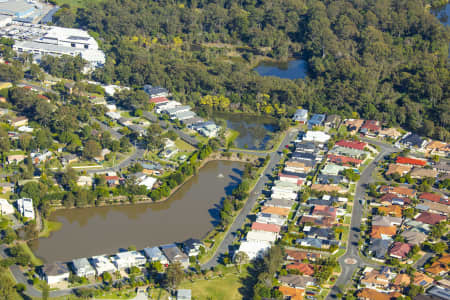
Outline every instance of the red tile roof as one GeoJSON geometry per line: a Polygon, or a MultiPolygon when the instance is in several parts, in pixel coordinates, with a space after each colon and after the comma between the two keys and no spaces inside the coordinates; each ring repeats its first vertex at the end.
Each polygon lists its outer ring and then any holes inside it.
{"type": "Polygon", "coordinates": [[[152,98],[148,101],[151,103],[155,103],[155,104],[159,103],[168,102],[169,100],[165,97],[154,97],[156,98],[152,98]]]}
{"type": "Polygon", "coordinates": [[[423,212],[415,220],[426,224],[434,225],[441,222],[442,221],[446,220],[446,217],[442,215],[436,214],[435,213],[423,212]]]}
{"type": "Polygon", "coordinates": [[[321,254],[317,253],[309,252],[307,251],[293,250],[286,249],[285,252],[287,261],[288,260],[301,261],[305,259],[311,260],[315,260],[321,257],[321,254]]]}
{"type": "Polygon", "coordinates": [[[409,244],[400,242],[395,242],[389,252],[391,254],[389,255],[394,255],[403,258],[405,258],[410,251],[412,247],[409,244]]]}
{"type": "Polygon", "coordinates": [[[406,164],[415,165],[424,166],[426,165],[426,161],[418,159],[406,157],[398,156],[396,160],[397,163],[402,164],[406,164]]]}
{"type": "MultiPolygon", "coordinates": [[[[423,192],[425,193],[421,193],[419,197],[422,200],[428,200],[434,202],[441,203],[441,195],[427,192],[423,192]]],[[[444,202],[447,204],[445,201],[444,202]]]]}
{"type": "Polygon", "coordinates": [[[288,265],[286,267],[287,270],[293,269],[297,270],[304,275],[306,275],[310,276],[314,274],[314,269],[313,265],[309,264],[296,262],[288,265]]]}
{"type": "Polygon", "coordinates": [[[346,165],[353,164],[357,165],[361,164],[362,160],[345,156],[340,155],[328,154],[328,160],[334,163],[339,164],[346,165]]]}
{"type": "Polygon", "coordinates": [[[327,216],[336,217],[336,208],[328,206],[322,205],[315,205],[313,210],[312,215],[318,215],[327,216]]]}
{"type": "Polygon", "coordinates": [[[336,143],[337,147],[338,146],[355,149],[362,150],[367,146],[367,143],[358,141],[351,141],[345,140],[341,140],[336,143]]]}
{"type": "Polygon", "coordinates": [[[251,229],[257,231],[263,231],[270,232],[279,233],[281,229],[281,226],[273,224],[269,224],[254,222],[252,225],[251,229]]]}
{"type": "Polygon", "coordinates": [[[386,193],[388,194],[384,194],[380,199],[381,202],[392,202],[393,199],[401,199],[406,204],[410,204],[411,202],[411,200],[410,199],[406,197],[402,197],[395,195],[397,194],[390,193],[386,193]]]}
{"type": "Polygon", "coordinates": [[[379,126],[379,121],[373,120],[366,120],[362,126],[361,128],[365,128],[371,131],[379,131],[381,128],[380,124],[379,126]]]}

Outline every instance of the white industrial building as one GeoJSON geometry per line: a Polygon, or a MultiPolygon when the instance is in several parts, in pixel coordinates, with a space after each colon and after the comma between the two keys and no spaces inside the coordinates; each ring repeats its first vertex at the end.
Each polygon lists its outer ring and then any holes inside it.
{"type": "Polygon", "coordinates": [[[22,198],[17,200],[17,205],[18,209],[22,216],[26,218],[33,219],[35,218],[33,203],[33,200],[30,198],[22,198]]]}
{"type": "Polygon", "coordinates": [[[13,49],[19,53],[29,53],[33,54],[35,60],[38,62],[43,55],[50,55],[59,56],[64,55],[77,56],[79,55],[90,64],[90,67],[95,67],[102,66],[105,62],[105,54],[99,49],[97,41],[86,31],[80,29],[32,24],[21,22],[13,22],[0,28],[0,36],[10,38],[15,41],[13,49]]]}

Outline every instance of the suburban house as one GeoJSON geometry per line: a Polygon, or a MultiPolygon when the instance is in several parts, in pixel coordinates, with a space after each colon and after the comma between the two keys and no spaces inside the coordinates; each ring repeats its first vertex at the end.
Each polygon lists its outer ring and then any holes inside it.
{"type": "Polygon", "coordinates": [[[345,193],[345,192],[339,185],[335,184],[312,184],[311,186],[311,190],[319,192],[330,193],[345,193]]]}
{"type": "Polygon", "coordinates": [[[315,261],[321,258],[321,254],[319,253],[311,252],[303,250],[295,250],[287,249],[285,250],[286,260],[291,261],[297,261],[299,262],[305,260],[311,261],[315,261]]]}
{"type": "Polygon", "coordinates": [[[335,218],[327,216],[323,216],[315,215],[317,216],[311,215],[302,215],[298,222],[300,224],[304,224],[317,226],[324,227],[328,227],[332,226],[335,222],[335,218]]]}
{"type": "Polygon", "coordinates": [[[294,288],[303,288],[303,289],[309,286],[316,286],[316,282],[314,278],[315,277],[301,275],[287,274],[289,275],[279,276],[278,280],[281,284],[294,288]]]}
{"type": "Polygon", "coordinates": [[[406,243],[407,243],[414,246],[415,245],[419,245],[426,241],[426,240],[428,236],[425,234],[419,231],[412,229],[402,232],[400,235],[405,239],[406,243]]]}
{"type": "Polygon", "coordinates": [[[95,256],[90,259],[91,263],[94,267],[98,276],[99,276],[106,272],[111,273],[115,272],[117,269],[115,266],[107,256],[103,255],[98,255],[100,256],[95,256]]]}
{"type": "Polygon", "coordinates": [[[246,240],[252,242],[252,241],[257,242],[268,242],[272,244],[277,240],[278,236],[278,234],[273,232],[263,231],[249,231],[246,236],[246,240]]]}
{"type": "Polygon", "coordinates": [[[344,122],[344,124],[351,135],[355,135],[360,129],[364,122],[364,120],[360,119],[346,119],[344,122]]]}
{"type": "Polygon", "coordinates": [[[406,204],[410,204],[411,202],[411,200],[409,198],[405,197],[401,197],[395,194],[389,193],[387,193],[383,195],[378,199],[381,204],[385,205],[389,205],[391,204],[396,205],[400,205],[402,206],[406,204]]]}
{"type": "Polygon", "coordinates": [[[427,163],[427,161],[425,160],[414,158],[399,156],[396,159],[396,163],[401,164],[411,165],[416,166],[425,166],[427,163]]]}
{"type": "Polygon", "coordinates": [[[305,238],[296,240],[296,243],[304,247],[308,247],[320,249],[322,248],[326,248],[325,245],[328,246],[330,245],[326,243],[325,244],[325,240],[314,238],[307,237],[305,238]]]}
{"type": "Polygon", "coordinates": [[[432,169],[430,169],[414,167],[410,174],[411,178],[419,179],[426,178],[435,178],[438,176],[438,172],[432,169]]]}
{"type": "Polygon", "coordinates": [[[351,157],[340,155],[332,154],[328,154],[327,157],[328,161],[338,165],[349,166],[359,167],[363,160],[351,157]]]}
{"type": "Polygon", "coordinates": [[[427,201],[429,200],[423,200],[422,204],[417,205],[416,208],[420,205],[425,208],[427,208],[424,210],[432,213],[436,213],[448,216],[450,213],[450,206],[446,204],[442,204],[437,202],[427,201]]]}
{"type": "Polygon", "coordinates": [[[308,110],[302,109],[297,109],[297,110],[294,115],[293,118],[294,121],[299,123],[302,124],[306,124],[306,123],[308,120],[308,110]]]}
{"type": "Polygon", "coordinates": [[[438,171],[438,172],[447,174],[450,173],[450,163],[445,161],[441,161],[437,163],[436,163],[432,166],[434,170],[438,171]]]}
{"type": "Polygon", "coordinates": [[[306,263],[296,262],[286,265],[286,269],[289,270],[295,270],[299,271],[301,275],[305,275],[310,276],[314,275],[314,265],[306,263]]]}
{"type": "Polygon", "coordinates": [[[365,287],[373,289],[379,289],[383,290],[388,288],[390,283],[390,278],[388,273],[381,272],[380,270],[373,269],[369,267],[363,271],[363,277],[361,280],[361,284],[364,284],[365,287]]]}
{"type": "Polygon", "coordinates": [[[398,142],[402,145],[409,148],[417,148],[421,149],[425,146],[426,142],[426,140],[419,136],[420,135],[409,133],[406,134],[406,135],[402,137],[402,139],[398,142]]]}
{"type": "Polygon", "coordinates": [[[150,262],[154,262],[158,261],[162,264],[166,266],[170,263],[169,262],[161,250],[157,247],[149,247],[143,249],[145,255],[148,259],[150,262]]]}
{"type": "Polygon", "coordinates": [[[78,258],[80,259],[75,259],[71,261],[72,266],[73,268],[74,274],[80,277],[91,277],[96,275],[96,270],[92,267],[87,258],[78,258]]]}
{"type": "Polygon", "coordinates": [[[412,247],[412,246],[406,243],[398,242],[394,242],[393,246],[392,247],[389,251],[389,255],[392,257],[402,260],[406,258],[407,258],[408,253],[411,251],[412,247]]]}
{"type": "Polygon", "coordinates": [[[9,120],[8,122],[11,126],[15,127],[19,127],[28,125],[28,118],[27,118],[23,116],[20,116],[9,120]]]}
{"type": "Polygon", "coordinates": [[[335,146],[337,146],[354,149],[359,150],[364,150],[367,145],[367,143],[358,141],[341,140],[337,142],[336,142],[335,146]]]}
{"type": "Polygon", "coordinates": [[[336,208],[328,206],[319,205],[315,205],[311,214],[314,215],[329,217],[333,218],[334,220],[336,217],[336,208]]]}
{"type": "Polygon", "coordinates": [[[259,223],[274,224],[282,226],[284,225],[286,221],[286,217],[284,217],[274,214],[267,213],[263,213],[259,212],[257,215],[256,223],[257,222],[259,223]]]}
{"type": "Polygon", "coordinates": [[[184,269],[185,267],[185,269],[189,267],[189,257],[185,254],[174,244],[168,244],[166,245],[160,246],[161,249],[164,255],[166,256],[170,263],[172,263],[179,262],[184,269]]]}
{"type": "Polygon", "coordinates": [[[327,163],[323,169],[321,170],[321,174],[328,175],[338,175],[338,174],[346,169],[347,169],[347,167],[339,165],[332,163],[327,163]]]}
{"type": "Polygon", "coordinates": [[[7,193],[12,192],[13,194],[14,190],[14,184],[9,182],[0,182],[0,192],[4,194],[7,193]]]}
{"type": "Polygon", "coordinates": [[[437,260],[429,267],[425,269],[425,271],[431,274],[433,274],[433,276],[441,276],[445,274],[449,271],[450,258],[450,254],[443,254],[442,257],[437,260]]]}
{"type": "Polygon", "coordinates": [[[79,176],[77,180],[77,186],[88,186],[88,187],[92,186],[93,182],[93,178],[91,176],[87,176],[81,175],[83,176],[79,176]]]}
{"type": "Polygon", "coordinates": [[[337,128],[340,126],[341,122],[341,118],[340,116],[335,114],[330,114],[332,115],[328,115],[324,123],[325,126],[329,128],[337,128]]]}
{"type": "Polygon", "coordinates": [[[279,234],[281,230],[281,226],[274,224],[268,224],[256,222],[253,222],[251,228],[252,231],[259,232],[257,231],[269,232],[274,233],[278,235],[279,234]]]}
{"type": "Polygon", "coordinates": [[[150,97],[150,99],[160,97],[168,97],[169,95],[169,93],[167,89],[159,86],[144,85],[144,90],[150,97]]]}
{"type": "Polygon", "coordinates": [[[435,225],[447,219],[446,216],[441,215],[433,213],[427,212],[421,212],[418,217],[415,218],[416,221],[431,225],[435,225]]]}
{"type": "Polygon", "coordinates": [[[304,296],[305,292],[305,290],[303,289],[295,288],[283,285],[278,287],[279,293],[280,291],[284,298],[284,299],[297,300],[302,300],[304,296]]]}
{"type": "Polygon", "coordinates": [[[363,300],[393,300],[398,299],[398,298],[403,296],[401,293],[397,292],[391,292],[387,293],[381,292],[377,290],[368,288],[362,288],[357,294],[358,299],[363,300]]]}
{"type": "Polygon", "coordinates": [[[79,158],[77,155],[73,154],[66,154],[68,155],[63,155],[60,160],[61,160],[61,163],[65,166],[72,163],[76,162],[80,159],[79,158]]]}
{"type": "Polygon", "coordinates": [[[10,215],[14,214],[15,210],[13,206],[6,199],[0,198],[0,215],[4,216],[6,215],[10,215]]]}
{"type": "Polygon", "coordinates": [[[372,223],[373,226],[400,226],[402,222],[402,219],[400,218],[388,216],[384,216],[377,215],[373,216],[372,223]]]}
{"type": "Polygon", "coordinates": [[[368,248],[368,252],[369,254],[374,256],[375,258],[384,260],[387,252],[391,243],[391,240],[385,239],[375,238],[371,240],[371,243],[368,248]]]}
{"type": "Polygon", "coordinates": [[[390,240],[392,236],[393,236],[396,234],[397,228],[396,226],[372,226],[371,232],[370,235],[372,239],[381,239],[390,240]]]}
{"type": "Polygon", "coordinates": [[[264,202],[264,206],[270,206],[284,208],[291,208],[295,203],[295,201],[290,199],[275,198],[273,197],[264,202]]]}
{"type": "Polygon", "coordinates": [[[35,218],[35,216],[33,204],[33,200],[30,198],[21,198],[17,200],[17,207],[22,216],[26,218],[33,219],[35,218]]]}
{"type": "Polygon", "coordinates": [[[141,266],[145,265],[146,261],[146,260],[145,256],[140,253],[136,251],[129,251],[125,252],[120,252],[114,255],[111,259],[117,269],[124,269],[128,268],[141,266]]]}
{"type": "Polygon", "coordinates": [[[334,240],[335,238],[335,232],[330,228],[322,228],[307,226],[306,225],[303,229],[304,234],[305,232],[306,237],[310,238],[326,240],[334,240]]]}
{"type": "Polygon", "coordinates": [[[378,213],[390,216],[395,216],[393,217],[401,218],[402,216],[402,207],[399,205],[390,205],[386,206],[377,207],[378,213]]]}
{"type": "Polygon", "coordinates": [[[380,130],[378,134],[378,137],[385,138],[390,138],[394,140],[396,140],[402,136],[401,132],[394,128],[386,128],[381,130],[380,130]]]}
{"type": "Polygon", "coordinates": [[[40,275],[41,279],[45,281],[50,285],[58,283],[63,281],[67,281],[70,275],[68,267],[66,264],[58,262],[54,262],[56,263],[47,264],[43,265],[40,269],[40,275]]]}
{"type": "Polygon", "coordinates": [[[326,115],[324,114],[313,114],[309,120],[308,119],[307,125],[308,123],[308,128],[312,128],[316,126],[322,126],[326,118],[326,115]]]}
{"type": "Polygon", "coordinates": [[[7,156],[7,163],[9,164],[14,163],[18,163],[24,161],[24,159],[27,157],[23,154],[11,154],[7,156]]]}
{"type": "Polygon", "coordinates": [[[395,164],[392,163],[388,165],[388,170],[386,171],[386,175],[388,176],[394,174],[398,174],[399,176],[403,176],[407,174],[412,168],[412,166],[411,165],[407,165],[395,164]]]}
{"type": "Polygon", "coordinates": [[[263,256],[268,250],[271,246],[272,245],[268,242],[262,241],[243,241],[240,245],[238,251],[237,249],[236,253],[242,252],[246,253],[250,260],[263,256]]]}
{"type": "Polygon", "coordinates": [[[360,129],[360,132],[365,135],[374,137],[378,134],[381,129],[380,122],[376,120],[366,120],[360,129]]]}
{"type": "Polygon", "coordinates": [[[278,215],[283,217],[287,217],[289,215],[290,209],[284,208],[274,207],[264,206],[262,207],[261,208],[261,213],[265,213],[278,215]]]}
{"type": "Polygon", "coordinates": [[[326,133],[322,131],[313,131],[309,130],[311,131],[307,131],[305,135],[303,137],[303,141],[309,141],[317,143],[325,143],[329,141],[331,137],[331,136],[326,133]]]}
{"type": "Polygon", "coordinates": [[[433,283],[434,279],[428,276],[421,272],[417,272],[417,270],[414,274],[413,284],[419,286],[426,288],[430,286],[433,283]]]}
{"type": "Polygon", "coordinates": [[[183,244],[183,249],[186,254],[190,257],[193,256],[197,256],[200,254],[202,246],[204,249],[204,245],[200,240],[191,238],[191,239],[186,240],[183,244]]]}
{"type": "Polygon", "coordinates": [[[440,155],[444,156],[448,154],[450,151],[450,144],[449,144],[433,140],[435,141],[432,141],[426,145],[425,150],[428,151],[429,154],[434,155],[440,155]]]}
{"type": "Polygon", "coordinates": [[[416,190],[404,187],[385,186],[385,185],[379,188],[380,193],[391,193],[397,195],[397,196],[408,197],[414,198],[416,195],[416,190]]]}
{"type": "Polygon", "coordinates": [[[418,198],[421,200],[427,200],[433,202],[449,205],[447,204],[450,204],[448,198],[443,196],[439,194],[432,193],[426,192],[424,192],[420,194],[418,198]]]}
{"type": "Polygon", "coordinates": [[[400,273],[402,274],[398,274],[392,283],[394,289],[398,291],[402,291],[404,287],[409,286],[411,280],[410,276],[404,273],[400,273]]]}

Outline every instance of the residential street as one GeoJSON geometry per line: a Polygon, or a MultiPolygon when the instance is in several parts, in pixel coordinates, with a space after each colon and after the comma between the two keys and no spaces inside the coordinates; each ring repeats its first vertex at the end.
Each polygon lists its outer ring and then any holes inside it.
{"type": "Polygon", "coordinates": [[[281,152],[287,144],[289,144],[297,134],[297,130],[293,130],[288,132],[277,150],[269,153],[270,157],[269,163],[253,189],[250,193],[248,199],[240,213],[236,218],[211,260],[202,265],[202,269],[209,269],[217,265],[221,256],[228,252],[232,243],[235,239],[237,230],[242,227],[248,215],[255,204],[264,187],[269,181],[269,179],[275,167],[280,161],[282,156],[281,152]]]}
{"type": "Polygon", "coordinates": [[[359,255],[358,242],[360,239],[360,233],[361,221],[364,210],[363,206],[360,201],[360,200],[365,198],[366,185],[372,182],[372,174],[375,169],[376,165],[383,157],[399,150],[393,146],[370,140],[367,141],[380,147],[381,149],[379,153],[376,157],[364,170],[361,175],[360,179],[357,184],[354,198],[352,216],[351,227],[347,244],[347,250],[345,254],[338,259],[341,266],[342,271],[334,286],[332,288],[327,298],[328,299],[337,299],[337,295],[341,292],[339,287],[343,287],[350,282],[353,274],[357,268],[367,265],[367,263],[362,260],[359,255]],[[350,261],[353,264],[349,264],[350,261]]]}

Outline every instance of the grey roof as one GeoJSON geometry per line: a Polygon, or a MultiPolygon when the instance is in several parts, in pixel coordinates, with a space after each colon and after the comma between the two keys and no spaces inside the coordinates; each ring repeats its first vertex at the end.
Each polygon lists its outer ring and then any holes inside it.
{"type": "Polygon", "coordinates": [[[150,247],[148,248],[144,248],[144,252],[147,257],[151,259],[162,260],[166,259],[166,258],[162,252],[158,247],[150,247]]]}
{"type": "Polygon", "coordinates": [[[311,126],[321,125],[324,121],[326,117],[326,115],[324,114],[313,114],[308,122],[308,125],[311,126]]]}
{"type": "Polygon", "coordinates": [[[169,244],[161,246],[160,247],[161,249],[164,254],[171,262],[176,261],[188,260],[188,259],[187,255],[182,252],[181,251],[175,244],[169,244]]]}
{"type": "Polygon", "coordinates": [[[279,276],[278,280],[282,283],[292,287],[301,288],[305,288],[308,284],[309,283],[315,283],[315,279],[313,277],[309,276],[296,275],[292,274],[290,274],[283,276],[279,276]]]}
{"type": "Polygon", "coordinates": [[[47,264],[42,267],[42,270],[45,275],[50,276],[55,276],[65,274],[69,272],[68,266],[66,264],[59,262],[54,262],[56,263],[47,264]]]}
{"type": "Polygon", "coordinates": [[[416,209],[423,211],[428,211],[429,209],[429,207],[423,204],[418,204],[417,206],[416,204],[416,209]]]}
{"type": "Polygon", "coordinates": [[[319,174],[317,177],[317,183],[324,184],[338,184],[345,181],[346,177],[345,179],[344,176],[339,175],[335,175],[319,174]]]}
{"type": "Polygon", "coordinates": [[[400,140],[400,143],[405,144],[411,146],[421,147],[422,146],[424,141],[425,141],[423,138],[416,134],[410,134],[400,140]]]}
{"type": "Polygon", "coordinates": [[[369,245],[368,249],[373,253],[374,257],[381,259],[384,259],[387,252],[389,248],[391,241],[389,240],[377,239],[373,239],[371,244],[369,245]]]}
{"type": "Polygon", "coordinates": [[[282,207],[289,208],[293,206],[295,202],[294,200],[272,198],[272,199],[265,201],[265,205],[267,206],[282,207]]]}
{"type": "Polygon", "coordinates": [[[427,235],[423,233],[416,230],[408,230],[401,233],[401,236],[404,237],[407,243],[413,245],[418,245],[422,243],[427,239],[427,235]]]}
{"type": "Polygon", "coordinates": [[[306,242],[310,247],[319,248],[321,248],[323,243],[323,241],[315,238],[311,238],[307,237],[308,238],[301,239],[297,239],[296,242],[297,244],[301,244],[302,242],[306,242]]]}
{"type": "Polygon", "coordinates": [[[309,231],[305,232],[305,234],[309,237],[315,238],[319,238],[333,240],[335,236],[334,237],[334,232],[331,228],[327,228],[311,227],[309,231]]]}
{"type": "Polygon", "coordinates": [[[373,218],[372,222],[372,226],[392,226],[392,223],[400,223],[401,225],[402,220],[403,219],[395,217],[387,216],[375,215],[373,218]]]}
{"type": "Polygon", "coordinates": [[[164,93],[168,93],[168,90],[165,88],[158,86],[144,85],[144,91],[150,95],[154,95],[164,93]]]}

